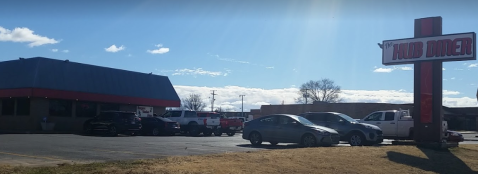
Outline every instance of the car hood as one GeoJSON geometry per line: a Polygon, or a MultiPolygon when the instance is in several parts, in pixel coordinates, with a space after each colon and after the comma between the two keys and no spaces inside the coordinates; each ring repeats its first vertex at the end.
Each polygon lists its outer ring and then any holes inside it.
{"type": "Polygon", "coordinates": [[[338,134],[338,132],[336,130],[326,127],[315,125],[308,125],[310,126],[306,126],[314,129],[320,129],[318,130],[326,131],[330,133],[333,133],[338,134]]]}
{"type": "Polygon", "coordinates": [[[366,126],[369,126],[376,130],[381,130],[378,126],[370,124],[364,123],[356,123],[358,124],[366,126]]]}

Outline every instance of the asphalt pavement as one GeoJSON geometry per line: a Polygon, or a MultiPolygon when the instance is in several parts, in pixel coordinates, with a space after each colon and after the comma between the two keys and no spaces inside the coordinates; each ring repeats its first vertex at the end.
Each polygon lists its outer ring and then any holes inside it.
{"type": "MultiPolygon", "coordinates": [[[[170,156],[198,155],[259,150],[268,149],[279,149],[298,148],[299,146],[295,144],[281,144],[274,146],[264,143],[264,145],[259,147],[252,147],[248,141],[242,139],[241,134],[237,134],[231,137],[227,136],[215,137],[216,136],[206,137],[168,136],[161,136],[157,137],[149,136],[122,136],[114,137],[92,136],[87,136],[71,134],[0,134],[0,164],[31,166],[55,165],[65,163],[83,163],[125,160],[160,158],[170,156]]],[[[383,144],[391,144],[391,140],[385,140],[383,144]]],[[[350,146],[347,144],[341,144],[337,146],[350,146]]],[[[474,144],[478,144],[478,141],[474,141],[474,144]]],[[[464,143],[469,145],[469,142],[464,143]]]]}

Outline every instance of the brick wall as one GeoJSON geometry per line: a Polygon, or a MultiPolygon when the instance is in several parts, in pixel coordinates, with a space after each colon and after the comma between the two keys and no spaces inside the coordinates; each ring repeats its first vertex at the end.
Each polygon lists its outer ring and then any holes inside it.
{"type": "Polygon", "coordinates": [[[259,118],[257,117],[273,114],[298,114],[306,112],[338,112],[343,113],[352,117],[356,119],[361,119],[367,115],[375,111],[383,110],[387,110],[410,109],[411,112],[413,107],[412,105],[391,104],[381,103],[316,103],[312,104],[305,104],[283,105],[265,105],[261,106],[260,114],[254,115],[254,118],[259,118]]]}

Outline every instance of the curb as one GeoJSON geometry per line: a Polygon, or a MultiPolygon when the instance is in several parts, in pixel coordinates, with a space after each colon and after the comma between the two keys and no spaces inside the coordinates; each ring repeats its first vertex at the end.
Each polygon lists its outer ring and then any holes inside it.
{"type": "Polygon", "coordinates": [[[464,139],[464,141],[478,141],[478,139],[464,139]]]}
{"type": "Polygon", "coordinates": [[[81,131],[0,131],[0,134],[76,134],[81,133],[81,131]]]}

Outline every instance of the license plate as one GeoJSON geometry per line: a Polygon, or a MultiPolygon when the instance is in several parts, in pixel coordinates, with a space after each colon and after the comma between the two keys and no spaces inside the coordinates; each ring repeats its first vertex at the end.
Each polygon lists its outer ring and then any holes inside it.
{"type": "Polygon", "coordinates": [[[235,130],[237,128],[235,127],[230,127],[231,130],[235,130]]]}

